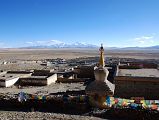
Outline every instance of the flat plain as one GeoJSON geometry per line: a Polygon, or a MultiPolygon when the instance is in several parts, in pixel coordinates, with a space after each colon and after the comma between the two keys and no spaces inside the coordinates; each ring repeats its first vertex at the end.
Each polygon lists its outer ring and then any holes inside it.
{"type": "MultiPolygon", "coordinates": [[[[0,49],[0,60],[10,60],[8,61],[17,60],[36,60],[51,59],[60,58],[71,59],[81,57],[95,57],[99,55],[99,53],[98,49],[93,48],[87,49],[78,48],[76,49],[64,48],[62,49],[0,49]]],[[[107,57],[111,57],[128,58],[145,59],[159,59],[159,50],[107,50],[106,48],[105,52],[105,56],[107,57]]]]}

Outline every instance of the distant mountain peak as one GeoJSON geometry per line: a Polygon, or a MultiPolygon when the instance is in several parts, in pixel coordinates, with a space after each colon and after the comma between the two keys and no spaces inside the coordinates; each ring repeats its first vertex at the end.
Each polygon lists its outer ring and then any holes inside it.
{"type": "Polygon", "coordinates": [[[37,44],[35,44],[24,48],[96,48],[99,46],[91,44],[90,44],[79,42],[70,43],[66,43],[56,40],[50,40],[52,41],[45,42],[45,43],[41,41],[42,42],[38,42],[37,44]]]}

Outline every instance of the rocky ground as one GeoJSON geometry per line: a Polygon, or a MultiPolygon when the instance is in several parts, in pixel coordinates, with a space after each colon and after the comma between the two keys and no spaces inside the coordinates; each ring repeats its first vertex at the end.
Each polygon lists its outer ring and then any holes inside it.
{"type": "Polygon", "coordinates": [[[103,120],[100,118],[88,116],[72,115],[61,114],[53,113],[36,112],[23,112],[7,111],[0,111],[0,120],[103,120]]]}
{"type": "MultiPolygon", "coordinates": [[[[58,114],[54,113],[36,112],[26,112],[10,111],[6,111],[2,110],[1,112],[0,110],[0,120],[101,120],[98,118],[87,116],[74,115],[58,114]]],[[[85,86],[83,86],[83,83],[73,83],[69,84],[57,83],[56,84],[52,84],[48,86],[26,86],[19,89],[15,86],[13,86],[9,88],[0,88],[0,94],[10,96],[11,98],[15,95],[13,94],[18,94],[20,92],[24,92],[32,94],[43,95],[47,95],[51,93],[64,92],[66,92],[66,90],[72,90],[77,91],[86,89],[85,88],[85,86]]]]}

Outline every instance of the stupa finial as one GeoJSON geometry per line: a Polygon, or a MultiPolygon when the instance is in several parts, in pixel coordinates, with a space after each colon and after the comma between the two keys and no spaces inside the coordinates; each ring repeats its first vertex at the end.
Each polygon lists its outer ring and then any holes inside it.
{"type": "Polygon", "coordinates": [[[99,50],[100,52],[99,65],[99,66],[104,67],[105,66],[104,57],[104,51],[103,44],[101,44],[101,46],[99,50]]]}

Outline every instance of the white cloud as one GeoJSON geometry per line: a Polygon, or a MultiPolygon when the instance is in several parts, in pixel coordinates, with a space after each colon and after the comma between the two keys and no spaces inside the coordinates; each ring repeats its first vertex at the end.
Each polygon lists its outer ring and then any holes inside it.
{"type": "Polygon", "coordinates": [[[27,42],[25,43],[27,44],[32,44],[34,43],[29,41],[27,42]]]}
{"type": "Polygon", "coordinates": [[[154,43],[154,39],[153,41],[154,36],[143,36],[135,38],[132,40],[138,43],[141,44],[154,43]]]}
{"type": "Polygon", "coordinates": [[[58,40],[44,40],[40,41],[29,41],[25,43],[35,46],[47,46],[59,44],[63,44],[63,42],[58,40]]]}

